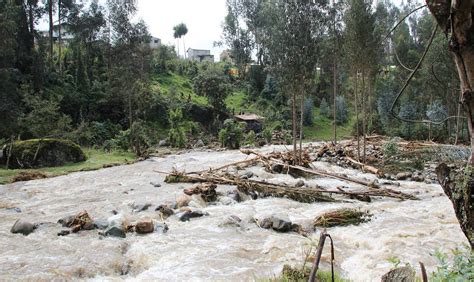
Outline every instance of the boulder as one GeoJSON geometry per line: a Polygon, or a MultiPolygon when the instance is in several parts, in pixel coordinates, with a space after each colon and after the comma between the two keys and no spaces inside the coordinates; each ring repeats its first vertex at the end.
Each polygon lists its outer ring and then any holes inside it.
{"type": "Polygon", "coordinates": [[[292,223],[289,221],[287,221],[274,217],[272,219],[272,229],[278,232],[287,232],[292,231],[292,223]]]}
{"type": "Polygon", "coordinates": [[[151,186],[152,184],[153,186],[158,188],[161,187],[161,184],[157,182],[150,182],[151,186]]]}
{"type": "Polygon", "coordinates": [[[200,138],[194,145],[193,147],[196,148],[204,147],[205,145],[204,143],[200,138]]]}
{"type": "Polygon", "coordinates": [[[189,195],[183,194],[185,195],[180,195],[176,200],[176,207],[179,208],[183,207],[188,205],[191,200],[191,197],[189,195]]]}
{"type": "Polygon", "coordinates": [[[75,216],[73,215],[68,215],[70,216],[66,216],[58,220],[58,223],[62,225],[64,227],[70,227],[72,224],[74,220],[75,216]]]}
{"type": "Polygon", "coordinates": [[[200,211],[201,210],[197,210],[191,211],[192,210],[187,210],[181,215],[179,219],[184,222],[190,220],[190,218],[193,218],[205,216],[209,215],[208,213],[200,211]]]}
{"type": "Polygon", "coordinates": [[[135,231],[139,234],[143,234],[152,233],[155,229],[154,225],[153,220],[146,218],[148,219],[143,219],[138,222],[135,226],[135,231]]]}
{"type": "Polygon", "coordinates": [[[242,221],[238,216],[232,215],[231,215],[221,223],[220,222],[219,227],[242,227],[242,221]]]}
{"type": "Polygon", "coordinates": [[[14,142],[12,146],[10,159],[15,160],[9,163],[10,168],[28,168],[51,167],[60,166],[69,163],[74,163],[81,162],[86,160],[86,156],[80,147],[80,146],[68,140],[47,138],[45,139],[34,139],[14,142]]]}
{"type": "Polygon", "coordinates": [[[247,171],[243,173],[240,178],[243,179],[249,179],[253,177],[254,175],[254,173],[250,171],[247,171]]]}
{"type": "Polygon", "coordinates": [[[57,236],[66,236],[70,234],[71,233],[70,230],[63,230],[59,232],[58,231],[57,236]]]}
{"type": "Polygon", "coordinates": [[[242,199],[241,198],[240,193],[236,190],[230,192],[226,195],[230,198],[236,202],[241,202],[242,199]]]}
{"type": "Polygon", "coordinates": [[[11,229],[10,231],[15,234],[19,233],[25,235],[25,236],[30,234],[31,233],[36,229],[35,225],[29,222],[25,221],[21,219],[18,219],[14,224],[11,229]]]}
{"type": "Polygon", "coordinates": [[[304,180],[300,179],[295,183],[295,187],[303,187],[305,184],[304,180]]]}
{"type": "Polygon", "coordinates": [[[105,233],[105,236],[117,237],[124,238],[126,237],[126,234],[124,230],[121,226],[117,226],[115,225],[108,228],[105,233]]]}
{"type": "Polygon", "coordinates": [[[152,205],[149,203],[145,203],[147,204],[134,204],[132,205],[133,211],[133,212],[138,213],[144,211],[145,211],[152,205]]]}
{"type": "Polygon", "coordinates": [[[174,214],[174,212],[172,208],[168,205],[164,204],[160,205],[154,210],[160,212],[164,218],[168,218],[170,216],[174,214]]]}
{"type": "Polygon", "coordinates": [[[407,172],[399,172],[401,173],[397,173],[395,177],[398,180],[404,180],[411,177],[412,175],[411,173],[407,172]]]}
{"type": "Polygon", "coordinates": [[[407,267],[400,267],[390,270],[389,272],[382,276],[381,281],[384,282],[415,282],[415,277],[416,273],[414,269],[410,267],[406,266],[407,267]]]}

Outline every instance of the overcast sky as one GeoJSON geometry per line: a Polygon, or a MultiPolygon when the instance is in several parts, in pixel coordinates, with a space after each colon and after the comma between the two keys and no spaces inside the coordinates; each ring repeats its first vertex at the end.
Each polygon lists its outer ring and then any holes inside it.
{"type": "MultiPolygon", "coordinates": [[[[186,24],[188,28],[188,33],[185,37],[186,48],[203,49],[209,49],[218,61],[219,55],[223,48],[213,48],[213,42],[221,40],[222,23],[226,15],[226,9],[225,0],[138,0],[138,11],[137,16],[143,19],[146,23],[152,36],[160,38],[164,44],[171,44],[176,45],[176,41],[173,36],[173,26],[182,22],[186,24]]],[[[180,45],[180,53],[183,54],[182,42],[180,45]]]]}

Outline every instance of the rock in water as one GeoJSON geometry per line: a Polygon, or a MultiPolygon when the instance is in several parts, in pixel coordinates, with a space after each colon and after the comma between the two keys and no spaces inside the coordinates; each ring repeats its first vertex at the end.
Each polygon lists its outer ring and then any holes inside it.
{"type": "Polygon", "coordinates": [[[70,231],[68,230],[63,230],[59,232],[58,231],[57,236],[66,236],[70,234],[70,231]]]}
{"type": "Polygon", "coordinates": [[[303,187],[305,184],[305,182],[301,179],[300,179],[295,183],[295,187],[303,187]]]}
{"type": "Polygon", "coordinates": [[[180,196],[176,199],[176,207],[179,208],[183,207],[188,205],[191,200],[191,197],[185,194],[180,196]]]}
{"type": "Polygon", "coordinates": [[[144,234],[151,233],[155,230],[153,220],[149,219],[144,219],[140,221],[135,225],[135,231],[139,234],[144,234]]]}
{"type": "Polygon", "coordinates": [[[35,227],[32,223],[27,222],[20,219],[18,219],[14,224],[11,229],[11,233],[17,234],[15,233],[20,233],[26,236],[27,235],[28,235],[34,231],[35,227]]]}
{"type": "Polygon", "coordinates": [[[133,211],[133,212],[138,213],[144,211],[145,211],[152,205],[149,203],[145,203],[147,204],[134,204],[132,205],[133,211]]]}
{"type": "Polygon", "coordinates": [[[206,216],[209,214],[198,210],[194,211],[187,210],[189,211],[185,211],[180,217],[180,221],[189,221],[190,218],[192,218],[206,216]]]}
{"type": "Polygon", "coordinates": [[[161,184],[157,182],[150,182],[151,186],[152,184],[153,186],[159,188],[157,187],[161,187],[161,184]]]}
{"type": "Polygon", "coordinates": [[[272,172],[277,173],[282,173],[283,169],[284,168],[282,164],[272,164],[271,168],[272,172]]]}
{"type": "Polygon", "coordinates": [[[288,232],[292,230],[292,223],[289,221],[287,221],[274,217],[272,219],[272,229],[278,232],[288,232]]]}
{"type": "Polygon", "coordinates": [[[154,210],[160,212],[164,218],[168,218],[170,216],[174,214],[174,212],[172,208],[165,204],[163,204],[159,206],[154,210]]]}
{"type": "Polygon", "coordinates": [[[116,237],[125,238],[126,236],[125,232],[121,227],[117,226],[112,226],[106,230],[105,235],[107,236],[116,237]]]}
{"type": "Polygon", "coordinates": [[[62,225],[64,227],[70,227],[72,224],[75,218],[75,216],[73,215],[69,215],[71,216],[67,216],[62,218],[58,220],[58,223],[62,225]]]}
{"type": "Polygon", "coordinates": [[[387,274],[383,275],[381,281],[384,282],[415,282],[415,277],[416,273],[414,269],[410,267],[401,267],[390,270],[387,274]]]}

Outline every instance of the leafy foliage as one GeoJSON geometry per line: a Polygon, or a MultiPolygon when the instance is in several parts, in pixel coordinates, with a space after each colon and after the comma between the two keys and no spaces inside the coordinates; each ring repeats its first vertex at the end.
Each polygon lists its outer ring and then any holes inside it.
{"type": "Polygon", "coordinates": [[[245,128],[245,124],[243,123],[239,123],[231,119],[228,119],[224,121],[224,126],[219,132],[219,139],[221,143],[222,146],[231,149],[236,149],[240,148],[241,143],[243,136],[243,132],[245,128]]]}

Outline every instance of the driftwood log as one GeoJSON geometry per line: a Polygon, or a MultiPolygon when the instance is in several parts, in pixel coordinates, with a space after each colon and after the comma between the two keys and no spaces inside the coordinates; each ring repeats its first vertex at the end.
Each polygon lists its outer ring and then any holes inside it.
{"type": "Polygon", "coordinates": [[[229,174],[220,175],[211,173],[199,174],[188,174],[174,170],[170,173],[166,172],[156,171],[154,172],[164,173],[168,175],[164,178],[166,183],[177,183],[181,182],[192,183],[209,183],[231,185],[236,185],[240,191],[245,193],[256,192],[264,196],[285,197],[302,202],[329,201],[336,201],[328,196],[335,194],[343,195],[355,199],[363,201],[368,197],[385,197],[394,198],[402,200],[418,200],[415,196],[396,191],[389,189],[371,189],[359,192],[353,191],[346,191],[339,187],[335,190],[327,190],[319,186],[302,188],[297,188],[282,184],[275,184],[247,179],[242,179],[233,175],[229,174]]]}

